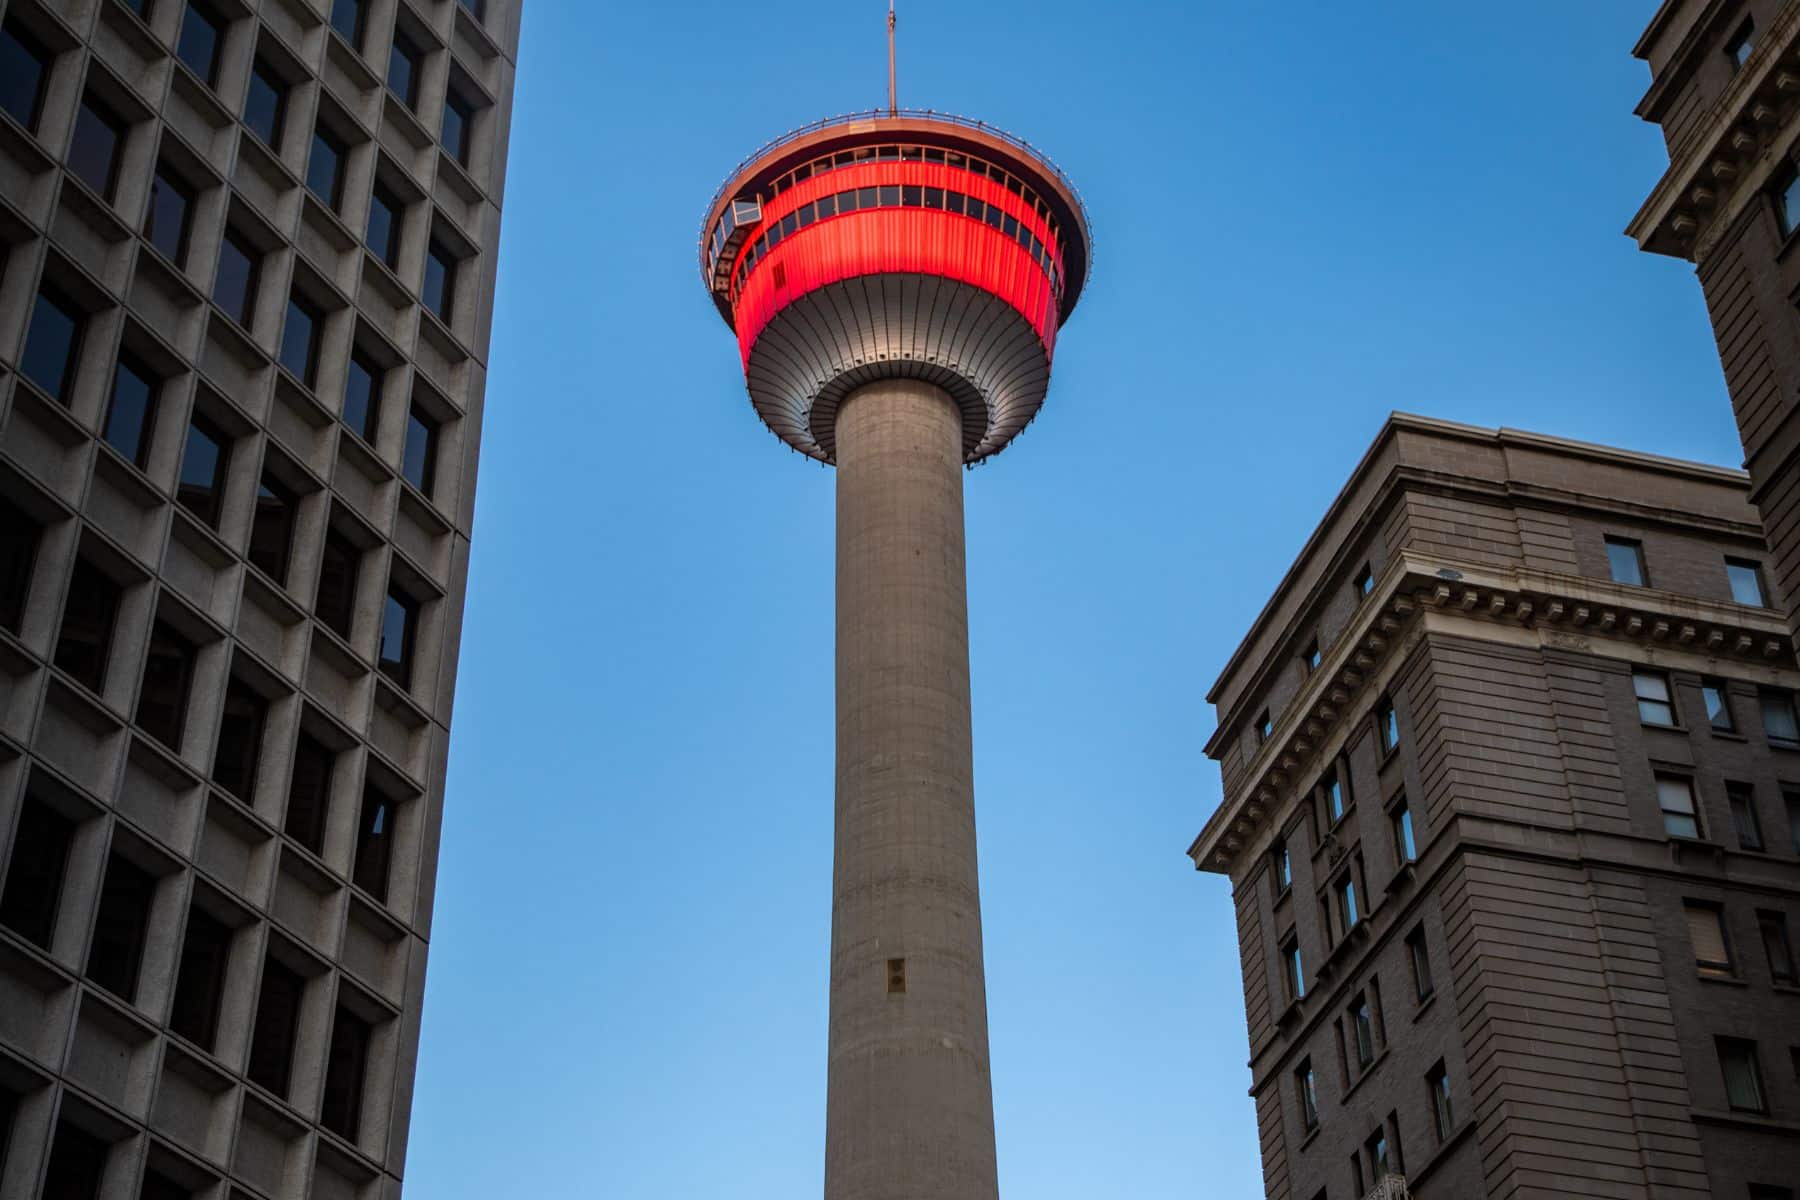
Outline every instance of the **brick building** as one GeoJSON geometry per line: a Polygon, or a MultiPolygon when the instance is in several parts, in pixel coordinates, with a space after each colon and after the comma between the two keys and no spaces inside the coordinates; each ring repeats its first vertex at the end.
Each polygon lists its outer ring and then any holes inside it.
{"type": "Polygon", "coordinates": [[[1198,868],[1230,875],[1235,899],[1266,1194],[1273,1198],[1581,1196],[1792,1200],[1800,1175],[1800,997],[1791,938],[1800,920],[1800,676],[1743,473],[1506,430],[1480,429],[1397,415],[1388,421],[1213,687],[1219,727],[1206,748],[1223,770],[1223,802],[1189,850],[1198,868]]]}
{"type": "Polygon", "coordinates": [[[468,554],[518,27],[518,0],[0,0],[0,1197],[78,1200],[398,1197],[405,1156],[468,554]]]}

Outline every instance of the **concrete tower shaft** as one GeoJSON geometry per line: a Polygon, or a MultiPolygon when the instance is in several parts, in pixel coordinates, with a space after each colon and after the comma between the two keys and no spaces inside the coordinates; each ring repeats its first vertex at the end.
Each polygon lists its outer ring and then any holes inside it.
{"type": "Polygon", "coordinates": [[[962,483],[962,415],[947,392],[922,380],[894,379],[866,385],[847,396],[837,415],[836,813],[825,1196],[830,1200],[994,1200],[997,1190],[974,812],[962,483]]]}

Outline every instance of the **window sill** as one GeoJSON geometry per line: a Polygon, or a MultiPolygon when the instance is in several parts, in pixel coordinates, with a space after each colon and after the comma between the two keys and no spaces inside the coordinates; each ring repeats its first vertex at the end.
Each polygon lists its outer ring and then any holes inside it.
{"type": "Polygon", "coordinates": [[[1416,873],[1416,859],[1408,859],[1400,865],[1385,887],[1385,892],[1391,895],[1399,892],[1409,885],[1416,873]]]}
{"type": "Polygon", "coordinates": [[[1765,1113],[1735,1110],[1725,1111],[1694,1108],[1689,1110],[1691,1119],[1700,1124],[1726,1126],[1781,1134],[1800,1135],[1800,1123],[1774,1119],[1765,1113]]]}
{"type": "Polygon", "coordinates": [[[1776,982],[1771,985],[1773,991],[1780,994],[1800,996],[1800,984],[1789,982],[1776,982]]]}
{"type": "Polygon", "coordinates": [[[1708,727],[1711,735],[1714,739],[1740,743],[1744,743],[1748,741],[1747,737],[1743,734],[1735,731],[1708,727]]]}
{"type": "Polygon", "coordinates": [[[1710,975],[1705,973],[1697,973],[1697,978],[1703,983],[1740,988],[1748,988],[1749,984],[1743,979],[1733,976],[1710,975]]]}
{"type": "Polygon", "coordinates": [[[1640,723],[1643,728],[1675,733],[1685,733],[1685,728],[1677,724],[1658,722],[1640,719],[1640,723]]]}
{"type": "Polygon", "coordinates": [[[1412,1017],[1413,1023],[1418,1022],[1435,1004],[1437,994],[1435,990],[1418,1003],[1412,1017]]]}
{"type": "Polygon", "coordinates": [[[1429,1174],[1450,1157],[1451,1153],[1471,1134],[1475,1127],[1475,1120],[1466,1119],[1447,1136],[1421,1164],[1407,1174],[1409,1187],[1415,1188],[1424,1181],[1429,1174]]]}
{"type": "Polygon", "coordinates": [[[1318,1138],[1322,1123],[1315,1123],[1305,1134],[1297,1148],[1299,1152],[1303,1152],[1318,1138]]]}
{"type": "Polygon", "coordinates": [[[1794,752],[1800,752],[1800,743],[1783,739],[1771,738],[1766,739],[1768,745],[1771,749],[1794,752]]]}
{"type": "Polygon", "coordinates": [[[1385,1045],[1371,1060],[1367,1067],[1363,1068],[1358,1076],[1345,1091],[1340,1103],[1346,1104],[1351,1096],[1368,1080],[1374,1075],[1388,1056],[1388,1049],[1385,1045]]]}

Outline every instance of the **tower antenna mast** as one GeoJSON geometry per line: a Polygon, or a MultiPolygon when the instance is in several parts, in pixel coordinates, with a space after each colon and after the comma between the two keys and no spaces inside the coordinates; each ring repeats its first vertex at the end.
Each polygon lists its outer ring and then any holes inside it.
{"type": "Polygon", "coordinates": [[[897,116],[897,87],[895,61],[895,41],[896,19],[894,7],[894,0],[890,0],[890,6],[887,21],[889,72],[889,104],[890,116],[897,116]]]}

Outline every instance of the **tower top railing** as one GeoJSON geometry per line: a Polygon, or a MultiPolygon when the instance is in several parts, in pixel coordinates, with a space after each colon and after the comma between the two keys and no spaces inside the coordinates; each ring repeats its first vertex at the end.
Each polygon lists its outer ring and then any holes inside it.
{"type": "Polygon", "coordinates": [[[788,144],[823,130],[856,123],[913,119],[940,122],[973,130],[994,138],[1030,156],[1031,160],[1045,167],[1074,201],[1086,246],[1086,269],[1083,277],[1091,277],[1094,254],[1093,235],[1084,202],[1074,183],[1048,154],[1024,139],[986,121],[937,110],[904,108],[891,112],[887,109],[863,110],[819,119],[791,130],[765,143],[739,161],[727,174],[708,202],[702,216],[696,243],[697,254],[701,262],[705,262],[711,216],[735,179],[749,166],[788,144]]]}

